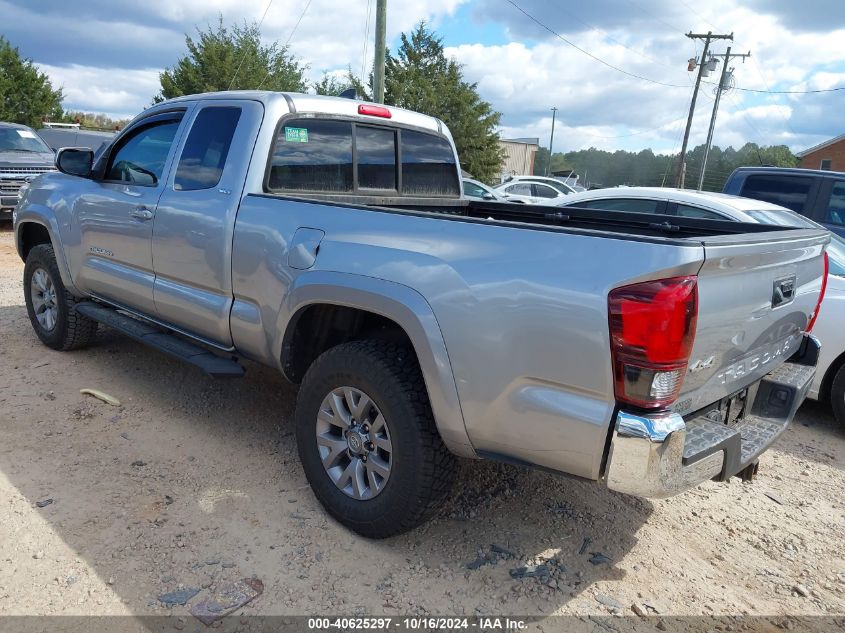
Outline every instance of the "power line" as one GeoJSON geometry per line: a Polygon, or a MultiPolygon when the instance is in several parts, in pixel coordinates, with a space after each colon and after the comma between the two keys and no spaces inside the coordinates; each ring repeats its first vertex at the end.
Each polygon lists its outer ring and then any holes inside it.
{"type": "Polygon", "coordinates": [[[687,86],[680,84],[672,84],[656,80],[634,73],[625,70],[609,63],[577,45],[546,25],[535,17],[526,11],[512,0],[505,0],[520,12],[534,22],[539,26],[570,46],[602,64],[625,75],[655,84],[667,87],[671,87],[686,88],[687,86]]]}
{"type": "Polygon", "coordinates": [[[288,37],[285,43],[285,47],[287,47],[291,41],[298,28],[309,8],[313,0],[308,0],[291,32],[288,37]]]}
{"type": "Polygon", "coordinates": [[[361,78],[360,80],[362,85],[364,84],[364,78],[366,63],[367,49],[368,45],[369,29],[371,10],[372,4],[372,0],[367,0],[367,7],[365,27],[365,31],[362,55],[361,78]]]}
{"type": "MultiPolygon", "coordinates": [[[[247,47],[245,49],[238,66],[230,82],[228,89],[231,90],[235,80],[249,51],[247,47]]],[[[269,0],[261,17],[258,23],[258,28],[259,30],[274,0],[269,0]]]]}
{"type": "MultiPolygon", "coordinates": [[[[298,19],[286,41],[283,48],[287,49],[292,39],[309,8],[313,0],[308,0],[303,9],[298,19]]],[[[268,68],[268,70],[257,89],[261,89],[264,83],[269,76],[272,68],[268,68]]]]}
{"type": "Polygon", "coordinates": [[[674,67],[659,61],[651,57],[640,51],[630,47],[611,36],[608,32],[591,24],[571,12],[566,14],[569,17],[583,24],[589,28],[603,35],[607,39],[621,47],[634,53],[653,63],[676,70],[678,69],[674,67]]]}
{"type": "MultiPolygon", "coordinates": [[[[687,88],[687,85],[664,82],[631,72],[614,65],[597,56],[566,38],[518,5],[514,0],[504,0],[536,24],[570,46],[598,62],[622,74],[654,84],[674,88],[687,88]]],[[[798,91],[794,90],[773,91],[745,88],[736,88],[736,90],[748,92],[770,94],[814,94],[840,91],[845,90],[845,86],[835,88],[798,91]]],[[[718,85],[712,82],[702,81],[703,84],[718,85]]]]}

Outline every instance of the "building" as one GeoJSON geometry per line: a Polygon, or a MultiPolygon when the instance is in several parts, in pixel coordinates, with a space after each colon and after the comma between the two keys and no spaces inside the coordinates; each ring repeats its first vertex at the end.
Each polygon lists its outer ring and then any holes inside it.
{"type": "Polygon", "coordinates": [[[522,138],[518,139],[502,139],[498,142],[505,155],[501,172],[501,177],[503,181],[507,178],[518,175],[532,175],[534,170],[535,155],[539,149],[539,138],[522,138]]]}
{"type": "Polygon", "coordinates": [[[801,159],[800,168],[817,169],[845,172],[845,133],[818,145],[797,153],[797,156],[801,159]]]}

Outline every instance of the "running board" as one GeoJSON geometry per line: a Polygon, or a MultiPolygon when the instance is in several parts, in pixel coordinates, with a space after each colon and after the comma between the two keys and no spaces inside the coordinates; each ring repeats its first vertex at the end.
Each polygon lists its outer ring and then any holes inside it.
{"type": "Polygon", "coordinates": [[[75,309],[79,314],[112,328],[134,339],[199,368],[214,378],[223,378],[242,377],[246,370],[234,359],[221,357],[202,347],[140,320],[121,313],[114,309],[89,301],[76,303],[75,309]]]}

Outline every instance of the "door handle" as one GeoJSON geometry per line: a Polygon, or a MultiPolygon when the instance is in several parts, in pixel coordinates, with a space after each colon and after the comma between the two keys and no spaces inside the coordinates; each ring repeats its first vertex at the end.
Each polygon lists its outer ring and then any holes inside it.
{"type": "Polygon", "coordinates": [[[130,216],[137,219],[145,221],[152,219],[154,215],[151,210],[144,206],[138,206],[130,212],[130,216]]]}

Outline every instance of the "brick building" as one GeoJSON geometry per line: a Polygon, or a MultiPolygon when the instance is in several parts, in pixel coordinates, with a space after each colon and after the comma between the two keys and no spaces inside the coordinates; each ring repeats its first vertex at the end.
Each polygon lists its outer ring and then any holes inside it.
{"type": "Polygon", "coordinates": [[[800,168],[817,169],[845,172],[845,134],[843,134],[811,148],[797,153],[797,156],[801,159],[800,168]]]}

